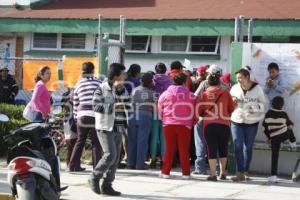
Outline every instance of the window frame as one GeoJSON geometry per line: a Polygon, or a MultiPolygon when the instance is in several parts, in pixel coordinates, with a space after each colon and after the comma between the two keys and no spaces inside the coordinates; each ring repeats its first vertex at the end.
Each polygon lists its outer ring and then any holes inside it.
{"type": "MultiPolygon", "coordinates": [[[[163,37],[162,35],[159,39],[159,53],[166,54],[188,54],[205,55],[218,55],[218,51],[220,44],[220,36],[214,36],[218,38],[217,39],[216,43],[215,50],[214,52],[195,52],[189,51],[189,48],[191,44],[191,41],[192,37],[206,37],[204,36],[184,36],[187,37],[187,42],[185,51],[163,51],[162,48],[162,37],[163,37]]],[[[165,36],[168,37],[173,37],[171,36],[165,36]]]]}
{"type": "Polygon", "coordinates": [[[31,35],[31,42],[30,46],[32,50],[47,50],[51,51],[51,50],[68,51],[87,51],[87,41],[88,43],[87,38],[88,40],[87,34],[84,33],[85,37],[85,47],[81,49],[68,48],[64,48],[60,47],[62,46],[62,34],[65,34],[63,33],[55,33],[57,36],[57,47],[55,48],[37,48],[33,46],[34,40],[34,34],[36,33],[40,33],[38,32],[32,32],[31,35]]]}
{"type": "MultiPolygon", "coordinates": [[[[127,50],[125,47],[125,52],[128,53],[148,53],[148,51],[150,43],[150,35],[134,35],[136,36],[132,35],[127,36],[130,37],[143,36],[147,36],[147,41],[146,45],[145,50],[127,50]]],[[[125,42],[126,44],[126,40],[125,38],[125,42]]]]}

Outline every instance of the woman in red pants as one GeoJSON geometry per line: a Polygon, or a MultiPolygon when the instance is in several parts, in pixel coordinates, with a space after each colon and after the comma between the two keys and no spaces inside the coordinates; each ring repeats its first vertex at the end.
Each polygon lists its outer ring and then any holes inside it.
{"type": "Polygon", "coordinates": [[[190,147],[191,130],[192,126],[196,123],[194,112],[195,100],[196,100],[195,96],[189,90],[185,85],[187,77],[184,73],[180,73],[173,78],[174,85],[169,86],[167,90],[160,96],[158,103],[158,111],[161,118],[163,122],[163,127],[166,145],[166,151],[163,160],[163,164],[160,176],[163,178],[169,178],[173,160],[176,149],[178,149],[179,153],[179,157],[181,165],[182,171],[182,176],[185,180],[190,178],[189,145],[190,147]]]}

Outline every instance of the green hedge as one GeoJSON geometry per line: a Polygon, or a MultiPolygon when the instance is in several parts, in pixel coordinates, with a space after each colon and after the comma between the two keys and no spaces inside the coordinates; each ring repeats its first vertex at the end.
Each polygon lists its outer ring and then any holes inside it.
{"type": "Polygon", "coordinates": [[[0,104],[0,113],[3,114],[7,115],[9,118],[9,122],[5,123],[0,123],[0,156],[2,156],[6,153],[7,149],[7,146],[3,140],[3,136],[4,136],[10,133],[9,132],[14,130],[26,123],[28,123],[28,121],[27,120],[23,118],[22,114],[24,109],[24,106],[11,105],[5,104],[0,104]]]}

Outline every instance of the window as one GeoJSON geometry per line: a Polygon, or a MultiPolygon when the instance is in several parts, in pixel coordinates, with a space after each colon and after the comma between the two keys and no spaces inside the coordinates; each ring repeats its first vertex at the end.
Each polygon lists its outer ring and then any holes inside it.
{"type": "Polygon", "coordinates": [[[125,43],[126,47],[125,48],[127,52],[148,52],[149,45],[150,41],[150,37],[148,36],[126,36],[126,40],[125,43]]]}
{"type": "Polygon", "coordinates": [[[161,52],[166,53],[178,53],[199,54],[217,54],[218,52],[219,46],[219,42],[220,38],[217,36],[162,36],[161,43],[161,52]]]}
{"type": "Polygon", "coordinates": [[[55,33],[34,33],[33,38],[33,48],[51,48],[56,49],[57,47],[57,34],[55,33]]]}
{"type": "Polygon", "coordinates": [[[86,37],[85,39],[85,34],[62,34],[61,41],[61,48],[64,49],[85,49],[85,43],[86,37]]]}
{"type": "Polygon", "coordinates": [[[162,46],[161,50],[164,51],[170,51],[181,52],[186,51],[187,44],[188,40],[188,37],[184,36],[162,36],[162,46]]]}
{"type": "Polygon", "coordinates": [[[214,37],[192,36],[191,39],[189,47],[189,51],[192,52],[215,52],[216,48],[216,44],[217,44],[218,37],[214,37]]]}

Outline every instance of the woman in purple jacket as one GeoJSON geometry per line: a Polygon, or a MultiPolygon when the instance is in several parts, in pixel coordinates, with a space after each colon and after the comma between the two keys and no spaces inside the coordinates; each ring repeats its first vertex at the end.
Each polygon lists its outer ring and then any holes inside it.
{"type": "MultiPolygon", "coordinates": [[[[150,167],[155,169],[156,165],[156,159],[158,148],[158,144],[160,148],[160,155],[162,159],[165,149],[165,144],[162,125],[162,121],[159,118],[156,111],[154,111],[154,119],[153,117],[150,139],[150,150],[151,160],[150,167]]],[[[172,84],[171,78],[165,74],[167,70],[167,69],[164,63],[158,63],[155,67],[156,74],[154,76],[153,80],[154,86],[154,90],[158,99],[161,94],[172,84]]]]}

